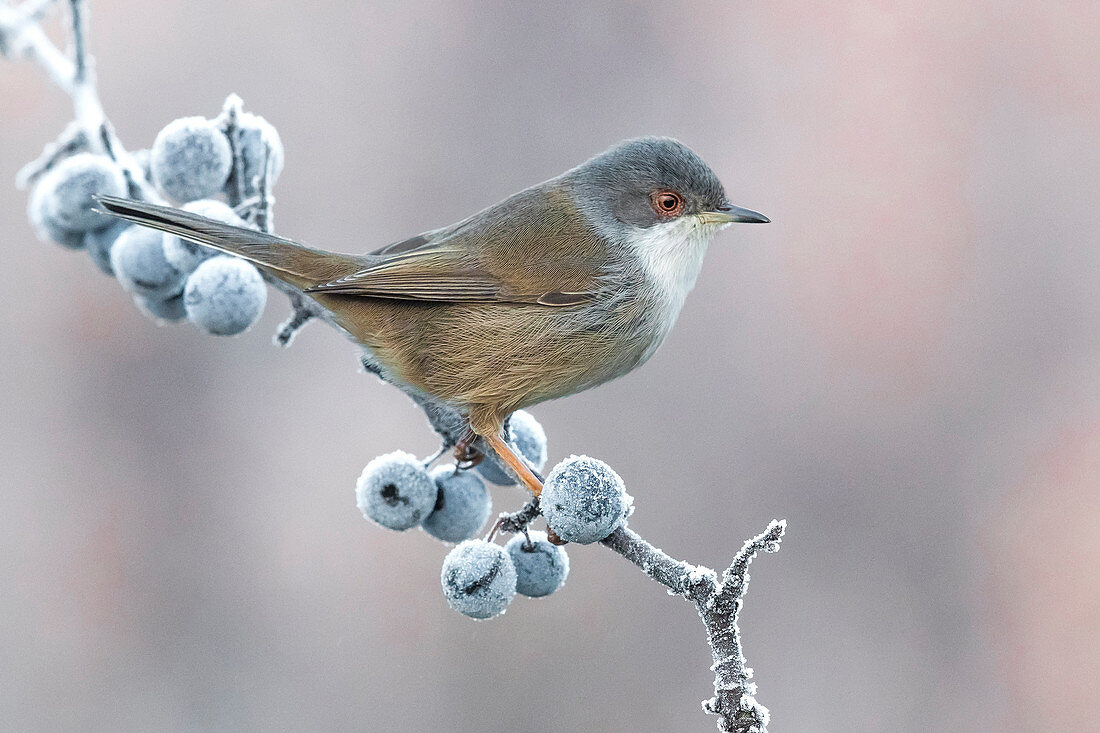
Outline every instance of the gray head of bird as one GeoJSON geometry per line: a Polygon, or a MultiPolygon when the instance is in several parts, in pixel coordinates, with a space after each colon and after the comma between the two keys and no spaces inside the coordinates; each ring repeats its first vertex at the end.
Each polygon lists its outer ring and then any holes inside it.
{"type": "Polygon", "coordinates": [[[694,284],[707,244],[714,234],[733,223],[766,223],[770,220],[762,214],[733,205],[728,199],[721,181],[706,163],[683,143],[668,137],[645,137],[623,141],[565,174],[563,180],[572,193],[576,205],[596,231],[610,240],[619,242],[636,254],[653,280],[675,296],[682,297],[694,284]]]}

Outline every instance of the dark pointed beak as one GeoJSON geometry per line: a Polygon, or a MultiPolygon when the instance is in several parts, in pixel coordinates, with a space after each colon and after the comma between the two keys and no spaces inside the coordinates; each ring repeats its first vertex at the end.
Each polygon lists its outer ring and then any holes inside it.
{"type": "Polygon", "coordinates": [[[723,224],[728,223],[768,223],[771,221],[765,216],[757,212],[736,206],[727,202],[719,206],[716,211],[706,212],[702,215],[710,222],[723,224]]]}

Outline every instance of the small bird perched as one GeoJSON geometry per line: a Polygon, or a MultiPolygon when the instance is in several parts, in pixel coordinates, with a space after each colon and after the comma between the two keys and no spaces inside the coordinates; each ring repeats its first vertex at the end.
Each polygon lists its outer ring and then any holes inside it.
{"type": "Polygon", "coordinates": [[[714,233],[734,222],[767,223],[765,216],[730,204],[715,173],[690,148],[670,138],[649,137],[624,141],[570,171],[526,189],[458,223],[424,233],[364,255],[345,255],[309,248],[292,241],[163,206],[106,196],[99,199],[106,212],[249,260],[266,273],[301,290],[331,313],[334,321],[370,352],[386,378],[466,416],[470,430],[455,448],[460,460],[476,460],[475,441],[479,436],[535,497],[543,484],[502,435],[506,419],[515,410],[587,389],[631,371],[649,358],[667,335],[698,275],[707,245],[714,233]]]}

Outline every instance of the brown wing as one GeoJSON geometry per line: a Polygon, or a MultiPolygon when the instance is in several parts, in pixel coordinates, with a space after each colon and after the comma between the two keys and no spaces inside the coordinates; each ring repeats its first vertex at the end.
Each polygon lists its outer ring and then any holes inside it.
{"type": "Polygon", "coordinates": [[[503,300],[503,284],[493,276],[477,269],[461,251],[438,248],[429,248],[413,252],[389,256],[376,264],[335,280],[306,289],[306,292],[392,298],[397,299],[454,301],[486,301],[503,300]]]}
{"type": "Polygon", "coordinates": [[[454,226],[420,235],[388,246],[362,258],[363,268],[349,275],[308,288],[306,292],[431,301],[471,301],[528,303],[559,307],[582,304],[595,296],[598,277],[606,263],[607,253],[601,240],[594,235],[565,193],[547,183],[525,191],[454,226]]]}

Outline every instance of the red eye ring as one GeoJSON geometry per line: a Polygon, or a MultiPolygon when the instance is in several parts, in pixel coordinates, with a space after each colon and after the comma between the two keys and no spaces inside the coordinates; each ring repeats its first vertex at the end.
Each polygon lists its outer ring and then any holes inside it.
{"type": "Polygon", "coordinates": [[[684,201],[681,195],[674,191],[666,190],[657,190],[652,193],[650,197],[651,206],[659,219],[670,219],[678,216],[683,212],[684,206],[684,201]]]}

